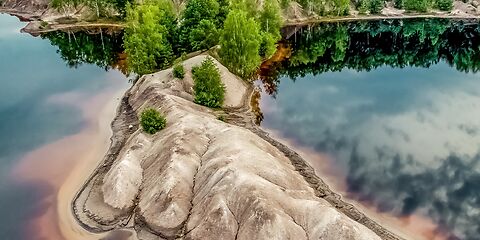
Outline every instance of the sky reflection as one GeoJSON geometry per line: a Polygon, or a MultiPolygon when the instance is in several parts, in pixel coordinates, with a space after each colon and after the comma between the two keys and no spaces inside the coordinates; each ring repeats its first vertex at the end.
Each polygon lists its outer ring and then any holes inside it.
{"type": "Polygon", "coordinates": [[[409,67],[403,69],[382,67],[370,72],[357,72],[349,69],[334,73],[330,72],[315,76],[308,75],[293,82],[287,78],[281,78],[276,98],[264,95],[261,102],[265,118],[262,125],[267,128],[274,129],[304,145],[315,148],[319,152],[331,154],[338,165],[347,172],[348,191],[357,199],[371,202],[381,210],[401,215],[420,213],[431,217],[438,225],[448,227],[453,233],[452,238],[475,239],[480,233],[480,127],[480,92],[479,75],[459,72],[442,62],[428,69],[409,67]]]}

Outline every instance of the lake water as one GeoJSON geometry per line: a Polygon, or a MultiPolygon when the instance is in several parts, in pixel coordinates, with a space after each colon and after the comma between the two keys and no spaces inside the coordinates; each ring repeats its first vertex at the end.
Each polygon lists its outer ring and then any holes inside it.
{"type": "MultiPolygon", "coordinates": [[[[71,34],[63,33],[54,33],[41,37],[33,37],[27,34],[23,34],[19,31],[25,24],[8,15],[0,14],[0,79],[2,87],[0,89],[0,213],[0,239],[53,239],[38,233],[32,233],[26,226],[34,219],[43,215],[48,207],[53,208],[54,201],[46,201],[55,198],[58,188],[47,181],[23,181],[24,176],[15,175],[14,171],[21,160],[32,151],[46,145],[82,131],[88,125],[81,108],[83,103],[87,102],[107,91],[128,88],[128,79],[119,70],[112,70],[112,66],[122,69],[118,53],[121,45],[121,36],[105,34],[92,36],[82,33],[71,34]]],[[[42,171],[53,166],[49,166],[50,155],[46,154],[41,158],[34,158],[35,164],[44,166],[37,171],[42,171]]],[[[65,173],[48,171],[53,182],[56,176],[65,173]]],[[[62,164],[74,164],[71,158],[65,158],[62,164]]],[[[66,151],[73,146],[67,146],[62,151],[66,151]]]]}
{"type": "Polygon", "coordinates": [[[279,133],[286,138],[326,156],[338,171],[337,177],[344,180],[348,197],[373,206],[378,210],[400,217],[416,214],[427,217],[436,224],[438,233],[446,234],[449,239],[479,239],[480,233],[480,73],[480,25],[474,22],[435,20],[384,21],[326,24],[300,29],[286,29],[284,33],[288,38],[284,43],[292,49],[291,57],[272,64],[268,70],[262,73],[263,87],[261,106],[264,116],[262,126],[279,133]]]}
{"type": "MultiPolygon", "coordinates": [[[[472,22],[434,20],[417,21],[390,21],[327,24],[299,29],[284,29],[285,45],[293,50],[288,58],[274,62],[262,76],[264,89],[260,103],[264,118],[262,126],[322,155],[335,172],[318,174],[332,175],[345,183],[347,196],[375,209],[401,218],[414,215],[423,216],[434,222],[437,230],[433,233],[455,239],[478,239],[480,232],[480,76],[477,72],[480,68],[480,26],[472,22]]],[[[25,25],[14,18],[0,13],[0,133],[0,239],[56,239],[40,224],[31,229],[32,222],[46,215],[46,209],[55,209],[55,199],[59,187],[70,167],[76,164],[75,156],[58,157],[60,152],[66,153],[90,150],[92,145],[78,139],[71,145],[69,136],[79,136],[98,115],[95,106],[97,97],[109,98],[109,92],[128,88],[127,78],[120,72],[126,68],[121,53],[121,34],[52,33],[36,38],[18,31],[25,25]],[[85,106],[94,111],[85,116],[85,106]],[[44,148],[53,143],[62,147],[44,148]]],[[[55,218],[46,218],[46,222],[57,224],[55,218]]]]}

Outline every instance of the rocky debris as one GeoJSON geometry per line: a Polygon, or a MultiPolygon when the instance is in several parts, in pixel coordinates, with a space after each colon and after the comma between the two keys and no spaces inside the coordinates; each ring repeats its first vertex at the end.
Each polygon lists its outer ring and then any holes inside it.
{"type": "MultiPolygon", "coordinates": [[[[2,7],[9,9],[15,10],[19,13],[24,13],[26,16],[27,14],[33,17],[36,16],[38,17],[42,15],[48,10],[49,6],[49,0],[4,0],[1,4],[2,7]]],[[[28,17],[27,16],[24,18],[28,19],[28,17]]]]}
{"type": "MultiPolygon", "coordinates": [[[[126,94],[126,101],[132,112],[123,116],[137,115],[145,108],[152,107],[157,109],[167,117],[167,127],[154,135],[150,135],[137,128],[129,132],[128,124],[139,125],[124,120],[123,134],[118,136],[115,123],[113,142],[104,164],[99,167],[77,196],[73,204],[76,217],[86,228],[96,231],[103,231],[126,226],[135,228],[139,239],[336,239],[381,239],[374,232],[339,211],[324,199],[317,196],[316,192],[282,151],[250,130],[217,120],[216,112],[193,103],[190,67],[201,62],[206,57],[202,55],[186,60],[184,64],[187,73],[184,80],[173,79],[171,69],[142,77],[126,94]]],[[[221,72],[226,88],[226,110],[242,109],[250,97],[249,86],[229,72],[222,65],[215,61],[221,72]]]]}

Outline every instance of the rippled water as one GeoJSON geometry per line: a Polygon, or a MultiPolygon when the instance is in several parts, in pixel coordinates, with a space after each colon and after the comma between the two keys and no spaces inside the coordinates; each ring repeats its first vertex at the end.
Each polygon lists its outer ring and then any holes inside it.
{"type": "Polygon", "coordinates": [[[334,165],[343,171],[349,197],[371,204],[381,211],[400,216],[415,214],[429,217],[438,227],[438,231],[445,231],[451,239],[478,239],[480,235],[480,73],[480,26],[474,22],[434,20],[386,21],[332,24],[326,24],[299,30],[287,29],[285,34],[289,39],[285,40],[286,46],[291,46],[293,52],[289,58],[275,63],[262,76],[264,89],[261,105],[264,115],[263,127],[274,130],[291,139],[318,152],[332,157],[334,165]]]}
{"type": "MultiPolygon", "coordinates": [[[[12,176],[11,171],[24,155],[46,144],[81,131],[86,124],[80,108],[81,102],[86,101],[117,84],[124,88],[128,85],[126,77],[119,70],[112,70],[111,66],[117,62],[118,37],[113,35],[92,36],[82,33],[71,34],[55,33],[36,38],[29,35],[20,33],[20,28],[25,25],[12,16],[0,14],[0,134],[0,216],[0,239],[37,239],[33,236],[27,236],[25,226],[30,220],[42,214],[51,202],[45,199],[54,199],[57,189],[45,182],[25,182],[17,181],[23,176],[12,176]]],[[[35,159],[35,161],[44,161],[48,164],[48,159],[35,159]]]]}

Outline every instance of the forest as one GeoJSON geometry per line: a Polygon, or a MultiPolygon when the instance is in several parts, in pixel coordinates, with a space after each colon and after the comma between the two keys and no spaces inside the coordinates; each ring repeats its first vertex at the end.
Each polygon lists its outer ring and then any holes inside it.
{"type": "MultiPolygon", "coordinates": [[[[129,71],[141,74],[151,73],[171,66],[184,55],[196,51],[213,49],[213,55],[234,73],[244,78],[248,78],[252,76],[263,59],[270,57],[276,50],[276,43],[281,39],[280,32],[284,19],[284,11],[294,4],[299,4],[306,13],[324,16],[339,16],[348,15],[353,5],[363,14],[379,13],[386,2],[378,0],[361,0],[352,3],[348,0],[300,0],[296,2],[289,0],[190,0],[186,1],[158,0],[147,0],[140,3],[129,0],[54,0],[53,5],[59,8],[70,6],[86,5],[91,7],[99,17],[115,13],[126,22],[126,27],[123,42],[128,59],[129,71]]],[[[396,0],[396,7],[419,12],[434,8],[449,10],[453,7],[452,0],[396,0]]],[[[341,35],[346,29],[342,26],[333,33],[341,35]]],[[[334,30],[323,30],[329,32],[334,30]]]]}
{"type": "Polygon", "coordinates": [[[262,77],[268,92],[275,95],[277,82],[283,76],[293,79],[310,74],[316,75],[328,72],[339,71],[346,68],[358,71],[370,71],[382,66],[388,66],[397,68],[414,67],[428,67],[441,61],[445,62],[462,72],[478,72],[480,68],[480,30],[476,23],[465,21],[455,21],[444,19],[433,19],[411,20],[399,20],[363,21],[358,22],[322,24],[312,28],[307,27],[298,31],[295,36],[290,37],[284,44],[290,46],[293,50],[292,56],[287,60],[279,63],[266,72],[262,72],[262,77]]]}

